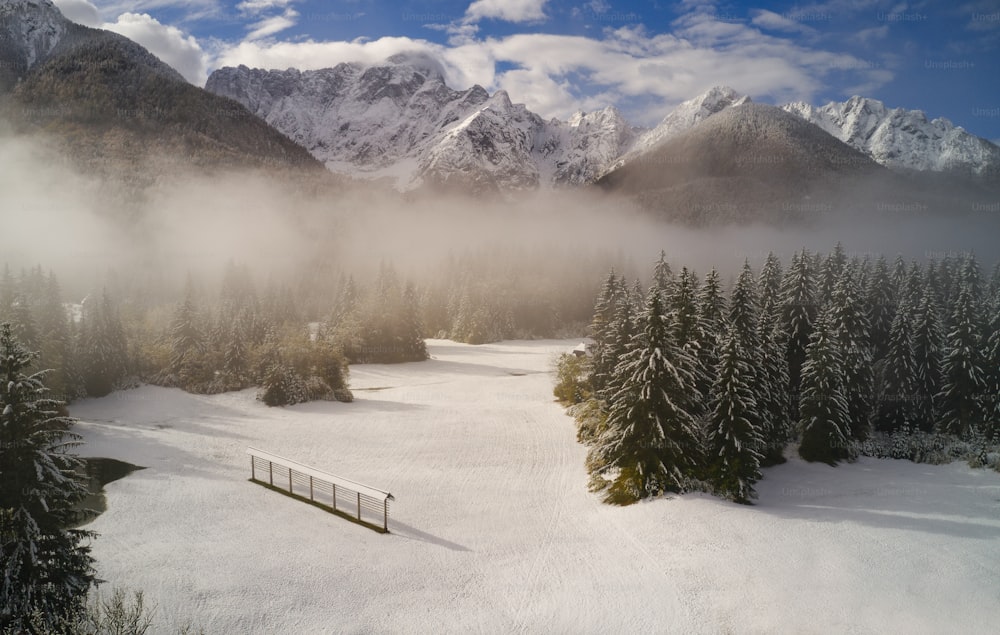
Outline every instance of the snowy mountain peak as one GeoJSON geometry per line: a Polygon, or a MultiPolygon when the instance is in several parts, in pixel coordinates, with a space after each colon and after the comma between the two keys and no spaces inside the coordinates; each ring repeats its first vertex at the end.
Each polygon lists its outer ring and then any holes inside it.
{"type": "Polygon", "coordinates": [[[617,168],[671,138],[695,126],[708,117],[725,109],[751,102],[750,98],[739,94],[734,89],[724,86],[715,86],[694,98],[681,103],[664,118],[656,127],[642,135],[629,153],[613,164],[612,168],[617,168]]]}
{"type": "Polygon", "coordinates": [[[0,6],[0,44],[4,44],[16,53],[18,59],[14,60],[14,66],[20,67],[26,72],[50,54],[66,32],[69,23],[56,6],[49,0],[5,0],[0,6]]]}
{"type": "Polygon", "coordinates": [[[459,185],[482,191],[521,189],[558,184],[591,182],[631,145],[636,135],[614,107],[575,117],[573,125],[554,120],[546,122],[502,89],[491,95],[479,85],[457,92],[446,85],[442,66],[423,54],[401,54],[373,66],[345,65],[313,71],[267,71],[243,67],[219,69],[211,75],[205,87],[211,92],[233,98],[302,145],[334,171],[364,175],[372,178],[389,177],[403,190],[420,184],[459,185]]]}
{"type": "Polygon", "coordinates": [[[443,80],[446,74],[443,65],[438,61],[426,53],[420,52],[411,52],[409,53],[398,53],[391,56],[385,60],[385,64],[406,67],[422,74],[429,78],[437,78],[443,80]]]}
{"type": "Polygon", "coordinates": [[[891,168],[904,170],[950,172],[986,177],[1000,175],[1000,148],[984,139],[978,138],[944,118],[929,119],[924,111],[899,108],[888,109],[881,101],[856,95],[844,102],[832,102],[818,108],[798,101],[782,108],[818,126],[842,141],[868,155],[877,162],[891,168]]]}

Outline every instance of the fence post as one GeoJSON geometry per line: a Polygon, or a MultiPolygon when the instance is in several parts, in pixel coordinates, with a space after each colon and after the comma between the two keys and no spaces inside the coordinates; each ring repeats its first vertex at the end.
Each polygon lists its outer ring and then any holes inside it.
{"type": "Polygon", "coordinates": [[[256,480],[255,477],[255,458],[252,454],[251,457],[251,471],[252,475],[251,480],[256,480]]]}
{"type": "Polygon", "coordinates": [[[361,519],[361,495],[359,491],[357,494],[357,517],[360,522],[361,519]]]}
{"type": "Polygon", "coordinates": [[[312,502],[313,498],[313,476],[310,475],[309,479],[309,483],[310,499],[312,502]]]}
{"type": "Polygon", "coordinates": [[[288,475],[289,493],[293,493],[292,474],[292,470],[290,466],[288,469],[288,475]]]}
{"type": "Polygon", "coordinates": [[[337,509],[336,485],[335,483],[334,483],[332,484],[333,492],[333,508],[335,512],[337,509]]]}
{"type": "Polygon", "coordinates": [[[385,533],[388,533],[387,524],[387,512],[388,498],[384,499],[384,529],[385,533]]]}
{"type": "Polygon", "coordinates": [[[273,462],[269,461],[269,482],[272,487],[274,485],[273,480],[273,462]]]}

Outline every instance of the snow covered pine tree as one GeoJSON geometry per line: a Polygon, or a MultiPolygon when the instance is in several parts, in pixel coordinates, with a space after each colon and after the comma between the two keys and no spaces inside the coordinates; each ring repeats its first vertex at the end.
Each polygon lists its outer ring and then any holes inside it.
{"type": "Polygon", "coordinates": [[[636,338],[635,345],[618,366],[611,384],[615,390],[609,401],[607,428],[592,449],[588,462],[595,477],[612,476],[605,502],[623,505],[666,492],[683,492],[695,466],[694,462],[699,455],[697,422],[690,413],[698,396],[693,374],[685,369],[693,365],[687,354],[673,339],[659,293],[651,288],[642,318],[643,330],[636,338]]]}
{"type": "Polygon", "coordinates": [[[36,356],[25,349],[13,335],[11,325],[5,323],[0,328],[0,631],[35,632],[40,621],[49,632],[56,632],[56,624],[80,610],[95,579],[89,545],[84,544],[94,533],[69,527],[79,518],[74,506],[84,498],[87,489],[77,477],[83,463],[69,452],[80,438],[69,430],[73,420],[57,415],[58,402],[45,398],[47,391],[42,381],[43,373],[24,374],[36,356]]]}

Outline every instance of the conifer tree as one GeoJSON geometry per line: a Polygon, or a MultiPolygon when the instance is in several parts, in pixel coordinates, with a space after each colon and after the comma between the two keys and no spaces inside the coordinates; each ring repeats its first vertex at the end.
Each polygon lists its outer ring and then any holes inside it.
{"type": "Polygon", "coordinates": [[[800,456],[807,461],[821,461],[832,465],[849,456],[847,444],[851,434],[848,408],[843,389],[843,363],[841,354],[827,314],[823,313],[817,318],[814,331],[810,337],[806,360],[802,367],[802,376],[799,426],[801,431],[800,456]]]}
{"type": "Polygon", "coordinates": [[[830,302],[833,296],[834,290],[848,261],[847,256],[841,243],[838,241],[833,252],[829,254],[824,258],[820,269],[819,280],[818,300],[821,306],[830,302]]]}
{"type": "Polygon", "coordinates": [[[852,437],[860,440],[866,438],[869,429],[873,406],[873,383],[872,360],[869,344],[870,331],[867,313],[854,266],[849,265],[842,269],[831,297],[830,318],[843,356],[844,372],[844,392],[848,405],[852,437]]]}
{"type": "MultiPolygon", "coordinates": [[[[781,308],[781,291],[783,278],[781,260],[771,251],[767,257],[760,271],[758,287],[759,293],[759,299],[761,307],[767,307],[776,312],[781,308]]],[[[776,316],[769,317],[773,323],[778,321],[776,316]]]]}
{"type": "Polygon", "coordinates": [[[87,490],[77,475],[83,463],[69,452],[78,442],[79,437],[70,431],[72,420],[56,415],[59,403],[47,398],[43,371],[29,376],[25,373],[35,357],[16,340],[11,324],[0,325],[0,630],[16,632],[34,632],[28,620],[37,614],[48,629],[55,631],[58,623],[80,609],[95,578],[87,540],[93,536],[92,532],[68,528],[79,519],[74,507],[86,496],[87,490]]]}
{"type": "Polygon", "coordinates": [[[740,340],[740,347],[746,351],[755,351],[758,347],[757,334],[760,318],[757,284],[748,261],[745,261],[743,267],[731,294],[729,306],[728,324],[732,334],[740,340]]]}
{"type": "Polygon", "coordinates": [[[405,361],[422,361],[428,358],[427,348],[423,336],[423,327],[420,317],[420,308],[416,286],[411,282],[404,287],[402,299],[402,315],[399,339],[399,345],[402,351],[402,356],[405,361]]]}
{"type": "Polygon", "coordinates": [[[72,357],[72,343],[69,318],[63,305],[59,284],[55,276],[51,272],[44,282],[43,298],[39,306],[39,311],[36,321],[38,325],[40,341],[40,350],[39,367],[53,369],[46,377],[47,387],[56,398],[66,400],[75,397],[75,361],[72,357]]]}
{"type": "Polygon", "coordinates": [[[913,358],[917,373],[915,413],[915,426],[926,433],[934,429],[938,411],[936,399],[942,385],[942,367],[944,351],[944,335],[942,329],[941,310],[938,304],[936,291],[928,279],[925,283],[922,296],[916,312],[913,327],[913,358]]]}
{"type": "Polygon", "coordinates": [[[88,396],[97,397],[108,395],[126,375],[128,367],[127,345],[124,329],[117,308],[112,303],[106,290],[99,301],[89,301],[85,307],[84,322],[81,334],[83,341],[81,360],[84,385],[88,396]]]}
{"type": "Polygon", "coordinates": [[[986,378],[986,389],[983,402],[983,415],[985,419],[984,436],[991,443],[1000,443],[1000,307],[994,309],[985,351],[986,367],[989,371],[986,378]]]}
{"type": "Polygon", "coordinates": [[[875,417],[875,428],[888,433],[911,429],[916,419],[916,409],[918,381],[918,372],[913,354],[912,329],[913,318],[908,301],[898,307],[890,330],[888,347],[885,356],[878,364],[878,373],[880,377],[880,389],[875,417]]]}
{"type": "Polygon", "coordinates": [[[699,343],[699,355],[702,368],[707,369],[706,380],[698,387],[706,404],[711,390],[711,379],[709,375],[718,366],[720,341],[725,326],[727,303],[722,291],[720,277],[718,271],[713,268],[706,276],[700,291],[698,301],[698,307],[702,328],[702,339],[699,343]]]}
{"type": "Polygon", "coordinates": [[[171,354],[169,370],[181,387],[191,388],[204,378],[204,341],[193,297],[193,290],[189,284],[184,299],[175,311],[170,330],[171,354]]]}
{"type": "MultiPolygon", "coordinates": [[[[627,378],[617,372],[617,368],[628,356],[633,349],[639,332],[639,317],[631,300],[625,299],[619,303],[613,322],[611,339],[608,344],[608,357],[612,366],[610,374],[598,397],[606,401],[623,387],[619,382],[627,378]]],[[[624,285],[624,279],[620,282],[624,285]]]]}
{"type": "MultiPolygon", "coordinates": [[[[683,267],[675,286],[675,292],[669,305],[670,325],[673,340],[684,352],[685,370],[692,374],[699,397],[708,393],[711,383],[708,368],[703,365],[701,345],[706,338],[706,331],[700,315],[698,297],[699,290],[696,274],[683,267]]],[[[705,413],[707,402],[700,398],[695,401],[693,414],[697,416],[705,413]]]]}
{"type": "Polygon", "coordinates": [[[753,370],[754,360],[742,348],[739,337],[729,331],[721,348],[720,357],[712,390],[708,455],[710,479],[716,491],[721,495],[739,503],[748,503],[756,496],[754,485],[760,478],[761,450],[764,446],[759,408],[754,395],[755,374],[753,370]]]}
{"type": "Polygon", "coordinates": [[[613,268],[607,276],[595,306],[593,318],[590,325],[590,335],[594,342],[592,349],[592,383],[596,393],[604,390],[613,372],[616,361],[612,355],[611,348],[615,333],[615,325],[616,315],[620,308],[623,293],[613,268]]]}
{"type": "Polygon", "coordinates": [[[761,466],[769,466],[785,462],[783,454],[791,434],[789,386],[784,344],[779,339],[781,332],[772,320],[776,317],[776,311],[764,304],[761,311],[757,340],[760,345],[758,383],[755,391],[756,399],[762,419],[762,433],[765,445],[762,451],[761,466]]]}
{"type": "Polygon", "coordinates": [[[902,254],[898,253],[892,265],[891,278],[891,285],[894,303],[897,305],[901,303],[904,298],[904,294],[907,276],[907,264],[902,254]]]}
{"type": "Polygon", "coordinates": [[[876,361],[880,360],[885,354],[888,347],[889,332],[895,313],[895,295],[888,265],[884,256],[879,256],[870,277],[866,294],[869,316],[872,357],[876,361]]]}
{"type": "Polygon", "coordinates": [[[629,354],[617,367],[615,385],[619,387],[609,400],[607,427],[592,449],[588,462],[595,477],[613,471],[613,478],[605,498],[606,502],[625,504],[666,492],[681,492],[696,466],[699,434],[698,425],[689,411],[695,391],[693,375],[682,370],[691,363],[679,363],[686,354],[674,341],[659,293],[651,288],[642,318],[643,329],[629,354]]]}
{"type": "Polygon", "coordinates": [[[654,287],[661,295],[665,302],[669,302],[673,295],[675,290],[676,278],[666,258],[665,252],[661,250],[659,258],[656,263],[654,269],[654,287]]]}
{"type": "MultiPolygon", "coordinates": [[[[799,392],[801,381],[801,369],[806,357],[806,351],[817,314],[817,306],[815,301],[814,276],[809,252],[803,249],[801,252],[794,254],[788,271],[783,280],[781,295],[781,326],[783,330],[786,347],[785,353],[788,370],[790,394],[794,395],[799,392]]],[[[796,399],[791,404],[793,418],[797,418],[796,411],[796,399]]]]}
{"type": "Polygon", "coordinates": [[[982,357],[982,346],[979,317],[977,313],[972,291],[969,284],[961,284],[950,319],[951,329],[946,338],[946,352],[942,367],[942,388],[938,396],[941,418],[939,425],[942,431],[961,436],[965,436],[982,424],[984,416],[983,407],[985,391],[987,387],[982,357]]]}

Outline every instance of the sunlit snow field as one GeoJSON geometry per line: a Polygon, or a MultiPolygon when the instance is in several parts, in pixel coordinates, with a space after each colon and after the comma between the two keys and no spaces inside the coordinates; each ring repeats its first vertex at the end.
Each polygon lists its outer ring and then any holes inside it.
{"type": "Polygon", "coordinates": [[[80,454],[116,458],[149,468],[107,485],[108,510],[89,526],[101,534],[93,545],[99,574],[112,585],[143,590],[167,628],[192,623],[211,633],[745,633],[994,633],[1000,620],[1000,474],[963,465],[932,466],[867,458],[835,468],[793,460],[765,471],[756,507],[741,506],[700,494],[650,501],[625,508],[608,507],[586,489],[585,448],[576,443],[573,422],[553,400],[551,371],[555,357],[577,341],[508,342],[478,347],[431,339],[428,363],[351,367],[352,404],[320,402],[273,410],[255,401],[253,391],[206,397],[149,386],[72,405],[85,441],[80,454]],[[394,493],[388,535],[382,535],[249,482],[249,445],[394,493]]]}

